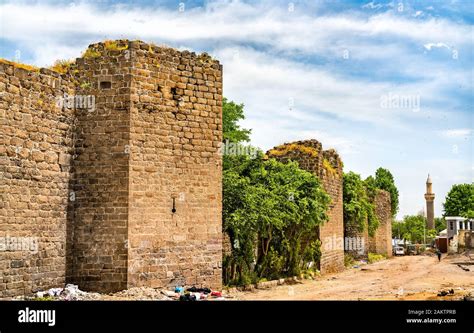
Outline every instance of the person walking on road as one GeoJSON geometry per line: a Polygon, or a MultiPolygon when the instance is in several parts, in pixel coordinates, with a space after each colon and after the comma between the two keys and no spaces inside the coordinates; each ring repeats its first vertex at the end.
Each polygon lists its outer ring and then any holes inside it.
{"type": "Polygon", "coordinates": [[[442,254],[440,250],[438,249],[437,248],[436,252],[438,259],[439,263],[440,262],[442,254]]]}

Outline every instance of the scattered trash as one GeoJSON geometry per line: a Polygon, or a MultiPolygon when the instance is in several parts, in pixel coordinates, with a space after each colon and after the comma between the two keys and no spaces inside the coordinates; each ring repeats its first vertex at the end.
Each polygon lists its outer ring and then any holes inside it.
{"type": "MultiPolygon", "coordinates": [[[[60,295],[63,290],[62,288],[52,288],[47,291],[48,295],[52,297],[56,297],[60,295]]],[[[69,286],[68,284],[66,287],[69,286]]]]}
{"type": "Polygon", "coordinates": [[[52,300],[64,300],[68,301],[81,300],[93,300],[101,298],[99,293],[91,293],[79,290],[78,286],[73,284],[68,284],[63,288],[51,288],[47,290],[43,291],[38,291],[32,299],[39,299],[48,298],[52,300]]]}
{"type": "Polygon", "coordinates": [[[196,297],[194,295],[190,294],[184,294],[186,295],[181,295],[179,299],[179,301],[196,301],[196,297]]]}
{"type": "Polygon", "coordinates": [[[439,292],[438,292],[437,296],[443,296],[452,295],[454,294],[454,290],[452,289],[448,290],[442,290],[439,292]]]}
{"type": "Polygon", "coordinates": [[[211,293],[211,289],[207,288],[197,288],[194,286],[185,290],[188,292],[193,292],[204,293],[206,294],[211,293]]]}
{"type": "Polygon", "coordinates": [[[51,288],[47,290],[37,291],[34,295],[22,296],[21,300],[62,300],[66,301],[87,300],[126,300],[130,299],[141,300],[168,300],[192,301],[215,300],[224,300],[233,297],[228,295],[224,296],[221,291],[213,291],[209,288],[202,288],[194,287],[186,288],[179,285],[173,289],[169,290],[157,288],[145,287],[135,287],[112,293],[104,294],[92,292],[88,292],[80,290],[77,285],[72,284],[68,284],[63,288],[51,288]]]}
{"type": "Polygon", "coordinates": [[[360,266],[358,265],[354,265],[353,268],[360,268],[360,266]]]}

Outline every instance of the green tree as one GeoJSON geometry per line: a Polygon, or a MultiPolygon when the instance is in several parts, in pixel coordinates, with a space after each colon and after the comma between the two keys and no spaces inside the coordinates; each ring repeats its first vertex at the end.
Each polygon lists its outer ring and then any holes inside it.
{"type": "Polygon", "coordinates": [[[361,233],[367,226],[369,234],[372,237],[379,224],[375,211],[375,207],[373,201],[375,197],[376,190],[373,178],[369,177],[366,181],[362,181],[361,176],[353,172],[343,174],[343,211],[345,223],[356,226],[361,233]]]}
{"type": "Polygon", "coordinates": [[[393,218],[397,214],[399,207],[399,193],[394,181],[394,177],[389,170],[382,168],[377,168],[375,176],[375,181],[377,188],[384,190],[390,193],[391,201],[391,211],[393,218]]]}
{"type": "Polygon", "coordinates": [[[457,184],[453,185],[446,197],[445,203],[443,204],[444,208],[444,216],[460,216],[468,218],[474,218],[474,184],[457,184]]]}
{"type": "Polygon", "coordinates": [[[440,233],[443,230],[447,228],[446,222],[444,218],[440,218],[439,217],[435,218],[435,229],[436,233],[440,233]]]}
{"type": "Polygon", "coordinates": [[[237,156],[224,172],[223,191],[223,213],[224,229],[231,238],[232,254],[224,259],[224,278],[226,283],[243,283],[249,279],[264,278],[275,278],[280,276],[297,274],[311,262],[317,262],[319,258],[319,247],[317,227],[327,220],[327,211],[330,199],[315,176],[308,172],[301,170],[295,162],[284,164],[273,159],[265,160],[260,157],[253,159],[247,156],[237,156]]]}
{"type": "MultiPolygon", "coordinates": [[[[411,215],[409,216],[404,216],[403,221],[400,225],[400,232],[403,239],[411,241],[413,243],[423,243],[424,241],[426,221],[425,217],[420,215],[411,215]]],[[[428,236],[428,231],[426,231],[426,232],[428,236]]]]}
{"type": "Polygon", "coordinates": [[[395,238],[401,239],[404,232],[404,230],[403,221],[393,221],[392,226],[392,236],[395,238]]]}
{"type": "Polygon", "coordinates": [[[237,104],[232,101],[228,101],[224,96],[222,110],[223,108],[223,140],[236,143],[244,141],[244,142],[249,142],[250,140],[251,129],[242,129],[238,123],[241,120],[245,119],[244,110],[244,104],[237,104]]]}

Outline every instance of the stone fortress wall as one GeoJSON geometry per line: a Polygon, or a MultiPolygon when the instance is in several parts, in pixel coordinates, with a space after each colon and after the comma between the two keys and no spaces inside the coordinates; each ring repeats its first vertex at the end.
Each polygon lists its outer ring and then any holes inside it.
{"type": "Polygon", "coordinates": [[[46,69],[37,69],[6,61],[0,62],[0,110],[2,125],[0,153],[1,193],[0,238],[9,242],[0,253],[0,294],[5,297],[29,293],[70,282],[79,284],[81,289],[108,292],[138,286],[164,287],[179,284],[221,287],[222,245],[221,218],[221,184],[222,164],[218,148],[222,138],[222,66],[208,55],[176,50],[136,41],[120,40],[94,44],[62,74],[46,69]],[[11,246],[16,239],[23,244],[23,248],[11,246]]]}
{"type": "MultiPolygon", "coordinates": [[[[205,53],[200,55],[137,41],[119,40],[93,44],[62,73],[0,60],[0,110],[2,129],[0,136],[0,273],[0,296],[5,297],[25,294],[73,282],[84,290],[110,292],[137,286],[164,287],[179,285],[195,285],[221,289],[223,244],[222,223],[222,160],[218,151],[222,140],[222,65],[205,53]]],[[[344,270],[344,235],[342,185],[342,161],[334,150],[324,150],[317,140],[306,140],[281,145],[269,151],[267,155],[281,161],[296,160],[301,168],[317,176],[332,200],[329,212],[329,221],[319,228],[319,235],[322,242],[321,274],[344,270]]],[[[386,192],[379,191],[376,200],[376,212],[381,222],[375,236],[367,240],[369,251],[391,255],[391,231],[390,198],[386,192]]]]}

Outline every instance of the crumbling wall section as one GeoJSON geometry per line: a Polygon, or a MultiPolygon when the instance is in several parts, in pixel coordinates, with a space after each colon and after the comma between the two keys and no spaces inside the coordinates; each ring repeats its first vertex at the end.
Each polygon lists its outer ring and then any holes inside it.
{"type": "Polygon", "coordinates": [[[344,237],[343,214],[343,203],[342,198],[343,192],[342,182],[343,178],[342,173],[343,164],[339,156],[336,151],[332,149],[323,151],[321,143],[316,140],[305,140],[291,143],[287,143],[276,147],[267,152],[268,157],[284,162],[291,160],[296,161],[301,169],[310,172],[319,178],[325,190],[331,197],[331,202],[328,214],[329,219],[324,225],[320,226],[319,232],[319,236],[322,243],[321,250],[320,270],[322,274],[342,271],[344,268],[344,237]]]}
{"type": "Polygon", "coordinates": [[[382,190],[378,190],[374,200],[375,206],[375,213],[379,221],[379,225],[375,232],[374,236],[369,238],[369,251],[373,253],[382,254],[388,257],[392,256],[392,224],[391,205],[391,201],[390,194],[386,191],[382,190]]]}

